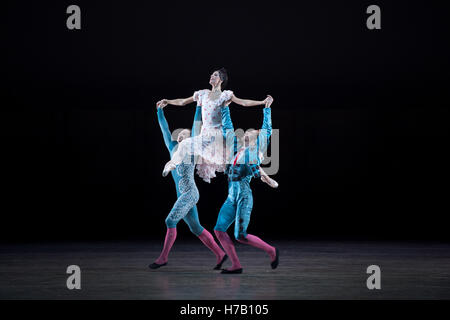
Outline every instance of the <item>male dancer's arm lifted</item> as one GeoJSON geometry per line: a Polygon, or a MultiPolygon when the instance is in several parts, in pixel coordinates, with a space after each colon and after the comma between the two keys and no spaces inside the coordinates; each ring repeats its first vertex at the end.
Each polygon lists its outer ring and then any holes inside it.
{"type": "MultiPolygon", "coordinates": [[[[263,182],[274,188],[278,188],[278,183],[267,175],[260,165],[260,154],[262,155],[267,149],[272,131],[271,118],[271,111],[270,106],[274,99],[271,99],[265,104],[263,125],[261,130],[252,130],[246,132],[243,138],[245,144],[256,144],[256,148],[256,152],[252,152],[252,157],[251,162],[249,165],[252,170],[254,177],[260,177],[263,182]]],[[[222,109],[222,129],[227,148],[231,148],[229,163],[231,164],[233,158],[238,157],[237,153],[243,146],[239,143],[234,131],[234,127],[231,119],[229,107],[227,106],[222,109]]]]}
{"type": "Polygon", "coordinates": [[[180,132],[177,141],[172,140],[172,136],[170,131],[169,126],[164,114],[163,107],[157,106],[157,112],[158,120],[163,136],[164,141],[167,148],[172,156],[175,146],[182,140],[186,138],[190,135],[193,137],[200,133],[202,123],[201,106],[196,106],[196,111],[194,116],[194,120],[191,132],[189,134],[189,130],[185,129],[180,132]]]}
{"type": "Polygon", "coordinates": [[[166,147],[171,154],[174,147],[179,143],[176,141],[172,140],[172,138],[168,123],[165,117],[164,112],[162,108],[158,107],[157,110],[157,116],[158,120],[166,147]]]}
{"type": "MultiPolygon", "coordinates": [[[[257,143],[257,155],[259,161],[259,155],[264,154],[267,150],[270,139],[272,132],[272,127],[271,114],[270,107],[273,100],[266,104],[264,111],[264,118],[262,127],[258,134],[257,143]]],[[[260,165],[258,166],[260,177],[261,175],[261,180],[273,188],[278,188],[278,183],[274,179],[270,178],[260,165]]]]}

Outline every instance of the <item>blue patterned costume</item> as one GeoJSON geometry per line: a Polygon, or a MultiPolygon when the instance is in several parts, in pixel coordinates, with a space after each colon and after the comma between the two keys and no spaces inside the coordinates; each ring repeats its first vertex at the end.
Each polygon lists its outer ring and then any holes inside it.
{"type": "MultiPolygon", "coordinates": [[[[173,207],[165,221],[168,228],[175,228],[178,222],[183,219],[189,227],[190,231],[197,236],[201,234],[204,228],[200,224],[196,204],[199,199],[199,193],[194,180],[194,170],[195,166],[194,161],[183,161],[181,164],[177,165],[176,169],[171,172],[174,180],[178,197],[173,207]]],[[[169,151],[171,156],[175,152],[178,145],[177,141],[172,140],[170,130],[162,108],[158,108],[157,113],[158,119],[166,146],[169,151]]],[[[199,131],[199,126],[201,122],[201,107],[197,106],[192,129],[191,136],[197,135],[199,131]]]]}
{"type": "Polygon", "coordinates": [[[252,191],[250,187],[250,182],[252,177],[260,177],[259,166],[261,162],[260,154],[265,152],[269,143],[272,130],[271,117],[271,108],[263,108],[264,115],[264,119],[262,128],[257,138],[256,146],[243,148],[238,142],[231,119],[229,107],[222,107],[222,116],[223,134],[226,140],[227,147],[235,151],[230,154],[235,155],[227,165],[225,173],[228,175],[228,196],[220,211],[216,225],[215,230],[225,232],[234,221],[235,225],[234,235],[236,239],[244,240],[247,236],[247,229],[250,219],[253,203],[252,191]]]}

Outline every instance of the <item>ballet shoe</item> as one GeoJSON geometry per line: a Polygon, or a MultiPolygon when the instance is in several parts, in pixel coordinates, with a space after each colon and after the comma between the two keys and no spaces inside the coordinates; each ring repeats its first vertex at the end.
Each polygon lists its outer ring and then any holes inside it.
{"type": "Polygon", "coordinates": [[[222,269],[221,274],[241,274],[243,271],[243,269],[241,268],[233,270],[222,269]]]}
{"type": "Polygon", "coordinates": [[[215,270],[220,270],[224,262],[227,260],[228,256],[225,254],[221,261],[212,269],[215,270]]]}
{"type": "Polygon", "coordinates": [[[155,263],[150,264],[149,267],[151,269],[157,269],[163,266],[166,266],[168,263],[167,262],[162,264],[159,264],[155,262],[155,263]]]}
{"type": "Polygon", "coordinates": [[[276,269],[279,263],[279,252],[278,248],[274,248],[276,249],[276,256],[274,260],[274,261],[271,262],[271,267],[272,269],[276,269]]]}

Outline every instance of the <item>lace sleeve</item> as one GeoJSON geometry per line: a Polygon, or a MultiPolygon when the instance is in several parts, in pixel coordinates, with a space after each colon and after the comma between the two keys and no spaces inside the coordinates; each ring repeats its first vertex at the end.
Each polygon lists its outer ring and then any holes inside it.
{"type": "Polygon", "coordinates": [[[206,90],[198,90],[200,91],[195,91],[193,97],[194,101],[198,102],[198,105],[201,105],[201,101],[204,94],[204,91],[206,90]]]}
{"type": "Polygon", "coordinates": [[[226,102],[231,100],[233,96],[233,91],[229,90],[225,90],[224,92],[223,90],[222,99],[222,103],[226,103],[226,102]]]}
{"type": "Polygon", "coordinates": [[[197,101],[198,103],[199,95],[200,91],[195,91],[193,95],[194,102],[195,101],[197,101]]]}

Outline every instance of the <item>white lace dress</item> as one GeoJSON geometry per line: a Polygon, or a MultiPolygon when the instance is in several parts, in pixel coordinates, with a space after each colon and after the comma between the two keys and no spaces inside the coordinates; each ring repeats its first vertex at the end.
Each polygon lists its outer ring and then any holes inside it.
{"type": "Polygon", "coordinates": [[[179,144],[177,152],[173,155],[172,160],[176,165],[186,158],[185,155],[188,154],[197,156],[196,160],[197,164],[197,173],[204,181],[208,182],[216,176],[216,172],[223,172],[226,164],[226,160],[228,156],[222,131],[222,126],[221,107],[232,98],[233,92],[229,90],[223,91],[217,99],[213,100],[209,97],[210,90],[205,89],[194,92],[194,99],[202,108],[202,127],[199,135],[184,140],[179,144]]]}

